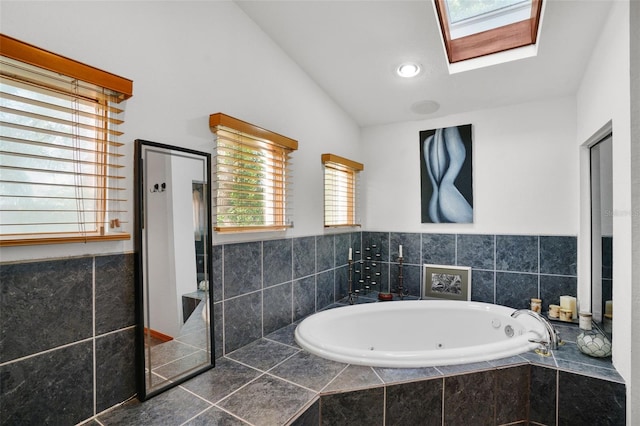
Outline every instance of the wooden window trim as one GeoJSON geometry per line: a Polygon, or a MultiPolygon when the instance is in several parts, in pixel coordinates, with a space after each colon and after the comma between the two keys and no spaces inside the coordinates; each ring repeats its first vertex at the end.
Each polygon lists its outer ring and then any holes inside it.
{"type": "MultiPolygon", "coordinates": [[[[239,145],[245,144],[252,145],[256,142],[264,142],[265,146],[256,147],[257,149],[270,151],[275,155],[284,157],[274,159],[272,164],[282,166],[283,171],[291,173],[287,166],[288,161],[285,157],[290,153],[298,149],[298,141],[236,118],[222,113],[210,114],[209,123],[211,131],[217,134],[219,130],[237,132],[240,139],[246,134],[248,141],[237,141],[239,145]]],[[[214,224],[213,231],[221,233],[261,232],[282,231],[294,226],[286,222],[286,214],[287,208],[285,190],[291,190],[290,185],[286,179],[277,178],[272,180],[274,190],[273,195],[274,224],[264,225],[251,224],[246,226],[220,225],[214,224]]],[[[236,142],[230,141],[226,135],[223,139],[229,143],[233,144],[236,142]]],[[[216,216],[218,215],[216,206],[216,216]]],[[[216,204],[218,198],[216,195],[216,204]]]]}
{"type": "Polygon", "coordinates": [[[104,235],[96,234],[89,234],[85,235],[71,234],[67,236],[55,236],[58,234],[48,234],[44,236],[41,234],[26,234],[17,238],[10,235],[0,237],[0,247],[5,246],[22,246],[45,245],[71,243],[103,242],[108,241],[114,241],[131,240],[130,234],[126,232],[120,232],[116,233],[109,233],[104,235]]]}
{"type": "Polygon", "coordinates": [[[213,132],[213,129],[218,126],[224,126],[250,135],[260,139],[265,139],[286,148],[293,150],[298,150],[298,142],[295,140],[244,121],[222,113],[210,114],[209,125],[213,132]]]}
{"type": "Polygon", "coordinates": [[[342,157],[341,157],[334,154],[326,153],[321,155],[322,164],[330,162],[342,165],[354,170],[355,171],[360,171],[364,170],[364,165],[361,163],[342,157]]]}
{"type": "MultiPolygon", "coordinates": [[[[106,100],[103,95],[98,94],[95,100],[115,112],[123,112],[109,105],[108,100],[118,103],[131,97],[133,93],[133,81],[37,47],[0,33],[0,56],[91,84],[112,92],[106,100]]],[[[44,245],[66,243],[79,243],[130,240],[131,236],[128,232],[70,232],[54,233],[50,232],[0,235],[0,246],[13,246],[44,245]]],[[[107,201],[106,191],[108,190],[106,183],[107,177],[105,173],[103,179],[101,199],[96,201],[102,210],[107,201]]],[[[105,151],[108,146],[119,146],[123,144],[107,140],[100,143],[105,151]]],[[[99,221],[104,221],[104,211],[98,213],[99,221]]],[[[101,166],[103,171],[108,167],[106,163],[101,166]]],[[[106,153],[102,153],[102,157],[106,157],[106,153]]],[[[119,221],[119,223],[127,223],[127,221],[119,221]]]]}
{"type": "Polygon", "coordinates": [[[451,64],[516,48],[536,43],[542,5],[542,0],[532,0],[531,17],[527,20],[471,35],[453,40],[451,38],[446,9],[445,0],[434,0],[449,62],[451,64]]]}
{"type": "MultiPolygon", "coordinates": [[[[347,204],[347,217],[353,219],[353,223],[349,222],[345,223],[335,223],[327,224],[326,209],[326,204],[325,209],[324,227],[327,228],[354,227],[362,226],[355,222],[357,205],[356,176],[357,172],[364,170],[364,164],[333,154],[327,153],[321,155],[321,161],[325,168],[325,173],[328,168],[341,172],[347,173],[352,183],[350,187],[351,190],[349,194],[350,199],[347,204]]],[[[327,190],[326,185],[326,174],[325,176],[324,198],[326,203],[327,190]]]]}
{"type": "Polygon", "coordinates": [[[121,94],[117,102],[130,98],[133,93],[133,81],[51,52],[2,34],[0,34],[0,55],[54,72],[55,72],[106,88],[121,94]]]}

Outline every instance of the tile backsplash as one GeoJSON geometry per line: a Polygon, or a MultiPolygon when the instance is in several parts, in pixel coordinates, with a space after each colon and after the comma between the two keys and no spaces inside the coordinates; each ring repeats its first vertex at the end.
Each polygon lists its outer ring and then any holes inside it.
{"type": "MultiPolygon", "coordinates": [[[[422,267],[423,263],[472,266],[472,300],[503,304],[516,308],[528,307],[530,297],[542,297],[544,306],[558,301],[560,295],[576,295],[577,238],[572,236],[489,235],[374,232],[365,231],[219,245],[214,246],[212,278],[215,355],[219,357],[344,298],[348,287],[348,249],[353,248],[355,262],[361,259],[366,248],[375,244],[379,254],[379,291],[394,290],[398,275],[398,245],[403,244],[403,268],[404,286],[413,298],[421,297],[422,267]]],[[[135,291],[133,254],[114,255],[0,264],[0,321],[3,330],[0,340],[1,424],[28,423],[77,423],[135,395],[135,291]]]]}
{"type": "MultiPolygon", "coordinates": [[[[527,308],[532,297],[542,298],[544,306],[558,302],[561,295],[577,295],[577,238],[572,236],[543,236],[361,232],[347,233],[222,245],[214,247],[214,309],[224,324],[216,329],[216,357],[230,352],[347,296],[348,290],[348,250],[352,247],[355,261],[361,260],[366,249],[374,246],[379,258],[380,277],[373,291],[393,291],[398,281],[398,247],[403,244],[403,284],[410,297],[418,298],[422,296],[422,264],[472,266],[472,300],[500,304],[516,308],[527,308]]],[[[354,287],[359,286],[354,278],[354,287]]]]}

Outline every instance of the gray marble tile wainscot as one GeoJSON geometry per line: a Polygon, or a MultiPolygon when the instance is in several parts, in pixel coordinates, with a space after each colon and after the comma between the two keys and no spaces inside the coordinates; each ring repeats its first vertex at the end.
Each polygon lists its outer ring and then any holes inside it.
{"type": "Polygon", "coordinates": [[[575,343],[576,327],[557,325],[567,342],[549,357],[542,357],[532,352],[499,360],[469,364],[411,369],[376,368],[344,364],[317,357],[300,349],[293,339],[296,322],[217,359],[216,367],[167,392],[144,403],[132,400],[95,418],[103,425],[127,424],[198,425],[210,424],[270,426],[291,425],[369,425],[520,424],[549,425],[594,424],[625,425],[625,384],[607,359],[589,358],[578,351],[575,343]]]}

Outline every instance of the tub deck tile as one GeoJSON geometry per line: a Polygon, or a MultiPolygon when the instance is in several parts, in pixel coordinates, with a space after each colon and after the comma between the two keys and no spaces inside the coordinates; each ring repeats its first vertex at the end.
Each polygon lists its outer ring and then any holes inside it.
{"type": "Polygon", "coordinates": [[[464,364],[452,365],[440,366],[436,367],[443,375],[447,376],[451,375],[455,375],[463,373],[490,370],[494,368],[490,363],[482,361],[484,362],[477,362],[464,364]]]}
{"type": "Polygon", "coordinates": [[[624,383],[624,380],[615,369],[609,368],[604,368],[588,364],[563,360],[557,360],[559,370],[573,373],[577,373],[582,375],[605,380],[620,383],[624,383]]]}
{"type": "Polygon", "coordinates": [[[317,392],[323,388],[348,366],[347,364],[336,362],[319,357],[307,352],[302,351],[297,353],[282,363],[273,368],[269,373],[317,392]]]}
{"type": "Polygon", "coordinates": [[[413,368],[388,368],[374,367],[374,371],[378,374],[385,384],[389,384],[400,383],[433,378],[442,377],[442,373],[433,367],[413,368]]]}
{"type": "Polygon", "coordinates": [[[350,365],[342,372],[322,390],[323,394],[327,393],[340,392],[363,389],[376,386],[380,386],[384,384],[380,377],[375,373],[372,367],[352,365],[350,365]]]}
{"type": "Polygon", "coordinates": [[[503,367],[514,366],[524,364],[528,364],[529,362],[527,359],[519,355],[515,355],[510,357],[502,358],[496,360],[492,360],[486,361],[492,366],[498,368],[503,367]]]}
{"type": "Polygon", "coordinates": [[[273,332],[265,336],[265,338],[271,340],[297,348],[300,348],[295,341],[294,334],[296,328],[301,321],[298,321],[291,324],[273,332]]]}

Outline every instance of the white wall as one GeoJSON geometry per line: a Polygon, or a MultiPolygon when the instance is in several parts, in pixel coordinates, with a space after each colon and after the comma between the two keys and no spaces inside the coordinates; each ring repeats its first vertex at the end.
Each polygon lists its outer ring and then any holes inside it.
{"type": "MultiPolygon", "coordinates": [[[[102,1],[3,1],[1,6],[0,24],[3,34],[134,80],[134,96],[126,102],[124,131],[125,153],[129,155],[127,175],[132,178],[133,140],[138,138],[200,150],[212,150],[212,135],[208,126],[208,114],[222,112],[298,140],[300,149],[294,154],[294,228],[284,233],[213,237],[216,243],[260,238],[309,235],[323,233],[322,171],[320,154],[330,152],[359,161],[359,127],[232,2],[172,1],[165,2],[131,1],[124,2],[102,1]]],[[[120,242],[1,248],[1,261],[43,258],[100,253],[133,251],[133,241],[120,242]]],[[[125,231],[133,232],[133,204],[131,200],[125,231]]],[[[129,186],[128,199],[133,200],[132,181],[129,186]]]]}
{"type": "Polygon", "coordinates": [[[575,101],[569,97],[545,101],[472,112],[436,119],[365,128],[362,136],[365,155],[367,206],[366,229],[405,232],[417,232],[567,235],[578,235],[578,152],[575,146],[575,101]],[[474,224],[421,224],[420,207],[420,178],[419,131],[471,123],[473,128],[474,224]]]}
{"type": "MultiPolygon", "coordinates": [[[[584,162],[585,142],[608,122],[612,121],[613,141],[613,282],[614,319],[613,324],[613,363],[629,385],[631,370],[631,313],[633,308],[631,294],[631,278],[632,264],[631,257],[632,235],[631,229],[632,219],[631,195],[630,124],[629,2],[616,0],[587,67],[577,95],[577,142],[583,158],[580,170],[581,182],[588,182],[589,176],[588,164],[584,162]]],[[[590,254],[588,243],[590,230],[588,216],[582,216],[580,232],[581,248],[579,252],[579,298],[586,298],[590,289],[589,258],[590,254]]],[[[582,190],[580,203],[582,212],[589,212],[589,197],[587,188],[582,190]]],[[[632,404],[627,400],[628,410],[632,404]]]]}
{"type": "Polygon", "coordinates": [[[198,289],[194,228],[193,182],[202,182],[206,175],[206,165],[202,158],[196,158],[177,156],[172,156],[171,179],[171,186],[173,217],[173,239],[175,247],[175,255],[171,261],[175,262],[176,268],[175,273],[177,304],[177,316],[181,322],[183,317],[182,302],[182,295],[194,292],[198,289]]]}
{"type": "MultiPolygon", "coordinates": [[[[630,103],[631,141],[631,160],[632,168],[631,172],[632,204],[634,212],[640,212],[640,2],[635,1],[630,3],[630,18],[629,22],[630,32],[630,77],[631,85],[630,90],[631,98],[630,103]]],[[[637,337],[640,333],[640,303],[640,264],[640,213],[632,215],[633,248],[631,279],[629,283],[631,295],[631,329],[628,336],[637,336],[631,340],[631,353],[629,362],[632,367],[631,373],[627,380],[632,384],[628,392],[627,404],[630,408],[628,415],[629,423],[640,418],[640,360],[640,341],[637,337]]]]}
{"type": "Polygon", "coordinates": [[[156,184],[169,183],[172,175],[172,168],[171,159],[165,152],[148,151],[144,158],[146,167],[144,180],[146,184],[144,189],[145,205],[145,231],[143,235],[143,250],[147,255],[146,260],[143,264],[144,290],[145,298],[149,302],[145,304],[145,326],[170,336],[177,336],[179,331],[177,295],[176,288],[176,264],[173,260],[176,255],[176,246],[173,233],[173,214],[172,189],[171,184],[165,192],[151,192],[150,189],[156,184]],[[177,314],[170,315],[171,311],[177,314]]]}

